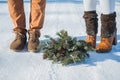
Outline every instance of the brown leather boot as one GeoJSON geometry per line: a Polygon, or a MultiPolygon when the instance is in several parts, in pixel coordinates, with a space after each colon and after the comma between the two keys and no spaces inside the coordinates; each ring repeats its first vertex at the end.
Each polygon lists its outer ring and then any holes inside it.
{"type": "Polygon", "coordinates": [[[14,29],[14,31],[16,35],[16,37],[12,43],[11,42],[10,48],[11,50],[16,51],[20,51],[24,49],[26,42],[27,39],[26,34],[26,30],[24,29],[14,29]]]}
{"type": "Polygon", "coordinates": [[[84,12],[84,14],[83,18],[85,19],[86,27],[86,31],[87,35],[86,38],[86,42],[90,44],[91,46],[95,48],[96,46],[96,35],[98,31],[98,20],[97,16],[98,16],[96,13],[96,11],[86,11],[88,12],[84,12]]]}
{"type": "Polygon", "coordinates": [[[40,44],[39,38],[40,36],[40,32],[35,30],[30,30],[29,32],[29,36],[28,47],[28,51],[33,52],[39,52],[40,50],[39,46],[40,44]]]}
{"type": "Polygon", "coordinates": [[[96,47],[96,51],[102,53],[108,52],[111,51],[112,47],[112,45],[116,45],[117,43],[117,33],[116,35],[117,31],[116,24],[115,16],[116,18],[116,14],[114,11],[114,13],[106,15],[102,14],[101,15],[101,21],[102,25],[101,30],[101,39],[100,44],[96,47]]]}

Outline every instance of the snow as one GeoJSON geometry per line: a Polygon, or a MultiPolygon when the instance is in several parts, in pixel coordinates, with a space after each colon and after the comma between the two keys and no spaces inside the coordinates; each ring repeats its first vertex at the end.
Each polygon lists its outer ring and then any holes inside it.
{"type": "MultiPolygon", "coordinates": [[[[99,54],[95,52],[89,52],[90,56],[85,62],[74,64],[67,66],[63,66],[59,64],[52,64],[52,62],[47,60],[43,60],[42,57],[43,53],[42,52],[35,54],[27,51],[27,47],[21,52],[12,52],[9,48],[9,46],[11,42],[14,38],[14,33],[12,32],[13,26],[11,19],[9,15],[7,3],[0,3],[0,22],[1,26],[0,33],[0,45],[1,43],[0,50],[0,80],[120,80],[120,31],[120,3],[116,2],[116,6],[115,8],[117,12],[117,16],[118,38],[118,43],[115,47],[114,45],[112,51],[109,53],[103,54],[99,54]]],[[[71,36],[76,37],[80,39],[85,39],[85,34],[86,36],[85,29],[85,25],[83,17],[82,19],[83,13],[83,7],[82,3],[71,2],[65,3],[64,2],[60,3],[56,2],[58,3],[53,2],[55,3],[47,3],[46,9],[46,13],[44,27],[41,32],[42,34],[40,40],[45,40],[44,35],[51,35],[52,37],[56,37],[56,32],[61,31],[59,30],[64,29],[68,31],[71,36]]],[[[27,29],[29,29],[29,13],[30,9],[29,8],[30,4],[29,3],[25,3],[25,10],[27,22],[27,29]]],[[[97,38],[97,44],[99,43],[100,27],[99,28],[99,32],[97,38]]],[[[100,8],[98,3],[97,8],[98,13],[100,16],[100,8]]],[[[100,19],[99,22],[100,23],[100,19]]]]}

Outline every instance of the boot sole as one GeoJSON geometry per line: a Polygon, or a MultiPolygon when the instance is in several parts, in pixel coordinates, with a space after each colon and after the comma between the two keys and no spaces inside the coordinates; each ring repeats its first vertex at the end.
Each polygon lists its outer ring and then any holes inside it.
{"type": "Polygon", "coordinates": [[[19,50],[9,49],[14,52],[20,52],[24,50],[22,49],[23,50],[19,50]]]}
{"type": "Polygon", "coordinates": [[[32,50],[27,50],[30,52],[34,53],[38,53],[40,51],[32,50]]]}
{"type": "Polygon", "coordinates": [[[109,50],[96,50],[97,53],[107,53],[111,51],[111,49],[109,50]]]}
{"type": "Polygon", "coordinates": [[[41,50],[28,50],[28,51],[33,53],[37,53],[41,50]]]}

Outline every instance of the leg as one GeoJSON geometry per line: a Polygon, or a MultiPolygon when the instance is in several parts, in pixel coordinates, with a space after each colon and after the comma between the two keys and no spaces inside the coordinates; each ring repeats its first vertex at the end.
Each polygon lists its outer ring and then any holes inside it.
{"type": "Polygon", "coordinates": [[[102,14],[110,14],[115,12],[115,0],[100,0],[100,2],[101,10],[102,14]]]}
{"type": "Polygon", "coordinates": [[[101,5],[102,9],[101,20],[101,40],[99,45],[97,46],[96,51],[99,52],[107,52],[111,51],[112,47],[112,45],[116,45],[117,42],[116,35],[117,30],[116,25],[116,14],[114,10],[115,6],[115,0],[100,0],[101,5]]]}
{"type": "Polygon", "coordinates": [[[31,0],[31,6],[30,21],[30,25],[29,36],[28,47],[28,51],[33,52],[38,52],[39,50],[39,42],[40,44],[39,40],[40,34],[40,30],[43,26],[44,19],[45,13],[46,0],[31,0]]]}
{"type": "Polygon", "coordinates": [[[86,26],[86,34],[87,32],[86,41],[88,43],[95,48],[96,44],[96,35],[98,31],[97,29],[98,27],[98,21],[96,11],[96,0],[84,0],[84,10],[85,8],[84,16],[83,16],[85,20],[86,26]]]}
{"type": "Polygon", "coordinates": [[[23,0],[8,0],[8,4],[10,15],[14,24],[14,28],[17,29],[15,28],[21,29],[25,29],[26,25],[25,20],[25,16],[24,9],[23,0]]]}
{"type": "Polygon", "coordinates": [[[24,8],[23,4],[23,0],[8,0],[8,4],[10,15],[14,24],[14,31],[16,35],[16,36],[15,40],[11,43],[10,48],[11,49],[15,51],[19,51],[23,49],[24,49],[24,48],[26,41],[27,37],[26,39],[26,32],[27,32],[25,28],[26,26],[25,19],[24,8]]]}
{"type": "Polygon", "coordinates": [[[83,0],[84,7],[84,11],[96,11],[96,0],[83,0]]]}
{"type": "Polygon", "coordinates": [[[30,19],[30,30],[33,29],[41,29],[43,26],[44,19],[45,13],[46,0],[31,0],[31,6],[30,19]]]}

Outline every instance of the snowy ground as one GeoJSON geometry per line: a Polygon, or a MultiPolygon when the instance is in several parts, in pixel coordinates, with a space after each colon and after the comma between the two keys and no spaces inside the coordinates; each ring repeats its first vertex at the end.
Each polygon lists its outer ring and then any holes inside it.
{"type": "MultiPolygon", "coordinates": [[[[0,25],[1,23],[0,35],[0,80],[120,80],[120,31],[120,3],[116,3],[117,18],[118,36],[118,45],[113,47],[113,49],[110,53],[106,54],[99,54],[95,52],[89,52],[90,56],[90,58],[85,61],[86,62],[71,65],[69,66],[64,66],[64,67],[59,64],[52,64],[51,61],[43,60],[42,57],[42,53],[35,54],[27,52],[27,48],[23,51],[18,53],[10,51],[9,46],[11,42],[14,38],[14,33],[12,33],[13,25],[11,20],[9,16],[7,4],[5,3],[0,4],[0,25]]],[[[67,2],[69,3],[64,3],[60,2],[62,3],[47,3],[46,9],[46,13],[44,27],[42,30],[42,35],[40,39],[44,41],[44,35],[48,34],[56,38],[55,34],[62,29],[64,29],[68,31],[71,36],[77,37],[80,39],[85,39],[85,34],[86,36],[85,30],[85,26],[84,21],[82,17],[83,13],[83,7],[82,3],[73,3],[67,2]]],[[[27,18],[27,29],[29,29],[28,21],[29,17],[29,3],[25,3],[25,10],[27,18]]],[[[99,24],[99,31],[97,39],[97,43],[99,42],[100,28],[100,24],[99,24]]],[[[100,8],[98,4],[97,9],[99,16],[100,14],[100,8]]],[[[99,23],[100,23],[100,20],[99,19],[99,23]]]]}

